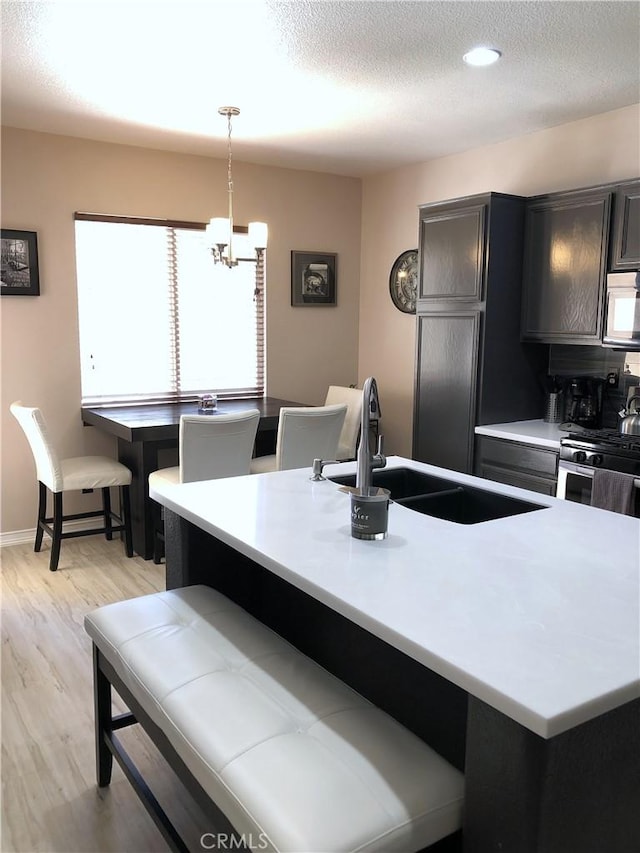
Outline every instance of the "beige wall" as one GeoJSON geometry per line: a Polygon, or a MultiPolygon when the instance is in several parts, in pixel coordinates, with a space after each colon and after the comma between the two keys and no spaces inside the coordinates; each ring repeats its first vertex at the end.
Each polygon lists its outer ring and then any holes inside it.
{"type": "Polygon", "coordinates": [[[502,192],[525,196],[610,182],[640,176],[640,105],[626,108],[454,156],[369,177],[363,181],[363,222],[361,266],[359,374],[361,379],[371,374],[377,378],[381,396],[386,452],[411,456],[415,333],[415,317],[401,313],[392,304],[388,290],[388,277],[393,262],[402,251],[418,247],[418,204],[491,191],[502,192]]]}
{"type": "MultiPolygon", "coordinates": [[[[2,515],[0,529],[4,534],[34,528],[37,496],[34,467],[28,445],[7,407],[15,399],[42,407],[61,455],[115,452],[115,442],[92,427],[82,427],[80,420],[80,374],[77,320],[73,213],[81,211],[203,221],[226,210],[226,161],[95,142],[5,128],[2,132],[2,227],[38,232],[41,296],[1,299],[1,347],[2,515]]],[[[267,386],[269,395],[317,404],[323,402],[328,384],[349,384],[357,380],[361,183],[358,179],[252,165],[234,162],[235,218],[240,223],[253,219],[268,221],[270,230],[267,290],[267,386]],[[338,307],[291,308],[290,303],[290,255],[291,249],[338,253],[338,307]]],[[[94,504],[94,497],[77,498],[73,506],[90,509],[94,504]]],[[[115,330],[114,346],[126,346],[115,330]]]]}

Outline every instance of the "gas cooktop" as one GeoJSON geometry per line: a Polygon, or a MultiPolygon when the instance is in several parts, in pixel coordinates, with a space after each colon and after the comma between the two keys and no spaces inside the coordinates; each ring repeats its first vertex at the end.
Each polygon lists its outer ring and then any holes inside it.
{"type": "Polygon", "coordinates": [[[586,467],[599,468],[631,474],[640,477],[640,436],[636,435],[621,434],[616,429],[585,430],[571,433],[560,441],[560,460],[567,462],[573,462],[586,467]]]}
{"type": "Polygon", "coordinates": [[[627,450],[633,453],[640,453],[640,435],[621,434],[616,429],[610,429],[605,428],[596,430],[582,430],[579,432],[571,433],[566,437],[561,440],[561,445],[570,443],[573,444],[578,442],[582,445],[587,444],[594,449],[597,447],[604,449],[627,450]]]}

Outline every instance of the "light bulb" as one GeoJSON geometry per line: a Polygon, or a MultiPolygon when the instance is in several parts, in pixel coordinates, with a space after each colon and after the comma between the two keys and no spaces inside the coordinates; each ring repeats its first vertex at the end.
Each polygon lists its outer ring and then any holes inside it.
{"type": "Polygon", "coordinates": [[[463,60],[466,64],[474,66],[486,66],[494,63],[502,56],[501,52],[493,48],[477,47],[463,55],[463,60]]]}
{"type": "Polygon", "coordinates": [[[248,234],[250,242],[255,249],[264,249],[267,247],[268,237],[268,228],[266,223],[260,222],[250,222],[248,226],[248,234]]]}
{"type": "Polygon", "coordinates": [[[218,217],[211,219],[207,227],[206,231],[212,246],[221,245],[228,245],[230,241],[230,220],[227,218],[218,217]]]}

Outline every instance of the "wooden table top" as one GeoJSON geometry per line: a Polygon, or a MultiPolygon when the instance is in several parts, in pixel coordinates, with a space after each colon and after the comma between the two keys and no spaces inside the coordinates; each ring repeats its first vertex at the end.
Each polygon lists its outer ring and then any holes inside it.
{"type": "MultiPolygon", "coordinates": [[[[193,402],[146,404],[100,407],[81,407],[82,423],[94,426],[110,434],[130,442],[145,441],[160,441],[178,439],[180,418],[184,414],[198,414],[198,401],[193,402]]],[[[261,414],[258,431],[277,429],[280,408],[284,406],[302,406],[307,404],[271,397],[237,400],[218,400],[217,414],[229,414],[256,408],[261,414]]]]}

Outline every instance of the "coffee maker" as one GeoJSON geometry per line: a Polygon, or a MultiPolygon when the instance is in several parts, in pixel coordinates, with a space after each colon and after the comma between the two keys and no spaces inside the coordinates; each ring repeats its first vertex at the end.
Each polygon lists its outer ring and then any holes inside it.
{"type": "Polygon", "coordinates": [[[604,380],[596,377],[583,376],[567,379],[565,385],[565,406],[564,421],[588,429],[597,429],[601,427],[604,380]]]}

